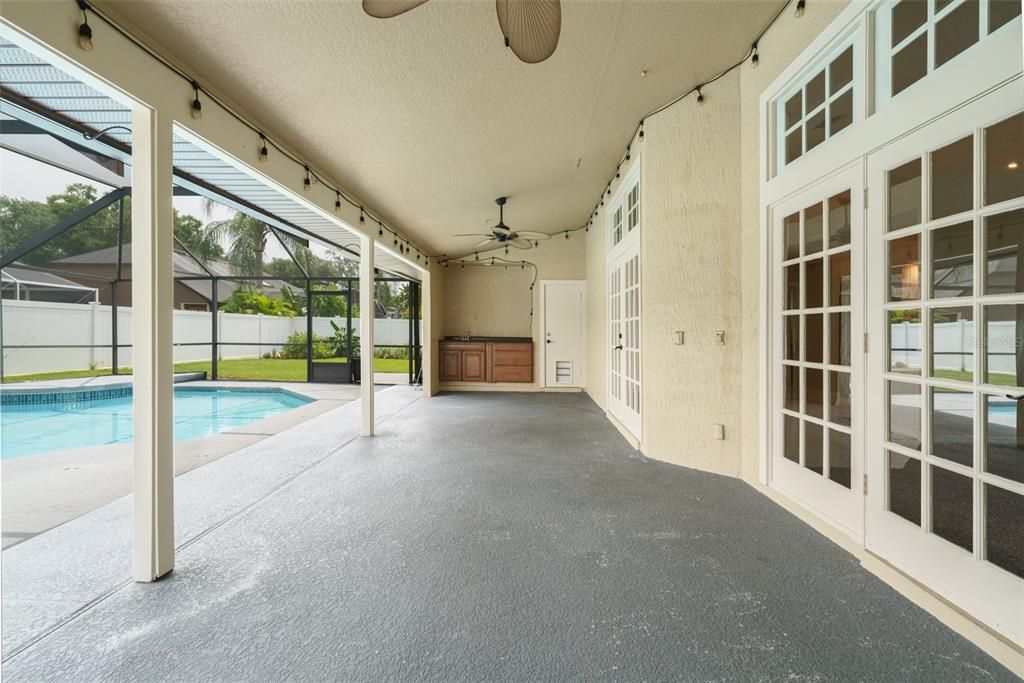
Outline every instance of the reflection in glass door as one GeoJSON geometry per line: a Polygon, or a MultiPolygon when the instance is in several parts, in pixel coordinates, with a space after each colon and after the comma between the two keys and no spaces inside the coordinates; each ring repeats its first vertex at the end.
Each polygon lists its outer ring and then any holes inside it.
{"type": "Polygon", "coordinates": [[[873,205],[869,209],[868,319],[872,345],[869,367],[867,449],[870,464],[866,546],[952,599],[1004,634],[1020,637],[1024,623],[1024,340],[1024,120],[1017,83],[989,96],[872,155],[868,163],[873,205]]]}
{"type": "Polygon", "coordinates": [[[776,368],[772,484],[804,502],[855,537],[862,535],[862,510],[859,414],[855,415],[853,397],[860,385],[861,355],[852,353],[861,328],[861,211],[852,210],[861,203],[861,166],[856,166],[772,208],[776,281],[781,283],[773,297],[777,330],[773,352],[776,368]]]}

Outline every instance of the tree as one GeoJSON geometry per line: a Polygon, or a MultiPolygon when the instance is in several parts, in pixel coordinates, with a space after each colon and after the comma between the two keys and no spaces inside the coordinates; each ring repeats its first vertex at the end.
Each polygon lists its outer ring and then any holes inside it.
{"type": "Polygon", "coordinates": [[[199,260],[204,263],[212,259],[223,258],[224,250],[214,237],[213,231],[207,230],[199,219],[189,214],[180,214],[175,208],[174,213],[174,233],[177,239],[199,260]]]}
{"type": "MultiPolygon", "coordinates": [[[[227,259],[240,275],[257,278],[265,275],[264,266],[264,257],[271,228],[266,223],[244,213],[237,212],[230,219],[208,223],[204,229],[209,232],[208,239],[217,243],[228,242],[227,259]]],[[[207,213],[211,215],[214,204],[212,200],[204,199],[203,204],[207,213]]],[[[259,280],[253,281],[255,289],[262,290],[262,282],[259,280]]]]}

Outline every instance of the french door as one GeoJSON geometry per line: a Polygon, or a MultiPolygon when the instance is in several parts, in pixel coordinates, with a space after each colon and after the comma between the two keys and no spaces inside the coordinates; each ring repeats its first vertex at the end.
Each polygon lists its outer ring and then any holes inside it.
{"type": "Polygon", "coordinates": [[[631,171],[610,204],[607,239],[609,244],[607,273],[608,321],[608,410],[631,433],[639,440],[641,436],[641,289],[639,163],[631,171]]]}
{"type": "Polygon", "coordinates": [[[1024,172],[1024,103],[1019,79],[870,154],[867,164],[870,199],[867,242],[867,320],[869,335],[865,444],[868,463],[865,546],[1018,643],[1024,635],[1024,403],[1024,172]]]}
{"type": "Polygon", "coordinates": [[[773,313],[772,368],[773,374],[771,483],[859,539],[863,535],[862,382],[863,230],[863,166],[858,163],[771,207],[771,248],[775,287],[771,296],[773,313]]]}

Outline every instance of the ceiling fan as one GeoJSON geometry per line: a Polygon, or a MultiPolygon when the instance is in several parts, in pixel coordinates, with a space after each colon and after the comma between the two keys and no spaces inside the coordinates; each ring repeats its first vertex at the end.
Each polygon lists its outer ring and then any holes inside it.
{"type": "MultiPolygon", "coordinates": [[[[539,63],[552,55],[558,44],[561,22],[560,0],[496,0],[497,18],[505,43],[521,61],[528,63],[539,63]]],[[[428,0],[362,0],[363,11],[374,18],[392,18],[424,4],[428,0]]]]}
{"type": "Polygon", "coordinates": [[[491,234],[481,233],[473,233],[452,235],[456,237],[487,237],[473,246],[475,250],[487,245],[505,246],[506,250],[510,245],[519,249],[530,249],[533,245],[532,241],[549,239],[550,235],[541,232],[529,231],[523,231],[515,232],[503,223],[503,207],[507,201],[507,197],[499,197],[495,201],[499,208],[499,223],[491,228],[491,234]]]}

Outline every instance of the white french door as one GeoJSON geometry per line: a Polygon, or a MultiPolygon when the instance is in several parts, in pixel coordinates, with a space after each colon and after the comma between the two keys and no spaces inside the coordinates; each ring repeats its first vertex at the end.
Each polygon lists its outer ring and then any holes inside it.
{"type": "Polygon", "coordinates": [[[868,467],[865,542],[868,548],[1018,643],[1024,636],[1024,404],[1024,212],[1024,103],[1019,79],[907,135],[868,157],[868,181],[871,188],[867,241],[867,322],[869,335],[865,432],[868,467]]]}
{"type": "Polygon", "coordinates": [[[771,207],[770,242],[774,288],[771,295],[773,316],[772,365],[773,373],[771,483],[859,539],[863,533],[862,382],[863,230],[863,166],[858,163],[771,207]]]}
{"type": "Polygon", "coordinates": [[[608,410],[639,441],[642,429],[641,410],[641,290],[639,164],[635,164],[633,173],[628,174],[619,191],[613,199],[609,208],[607,285],[608,308],[608,410]]]}

